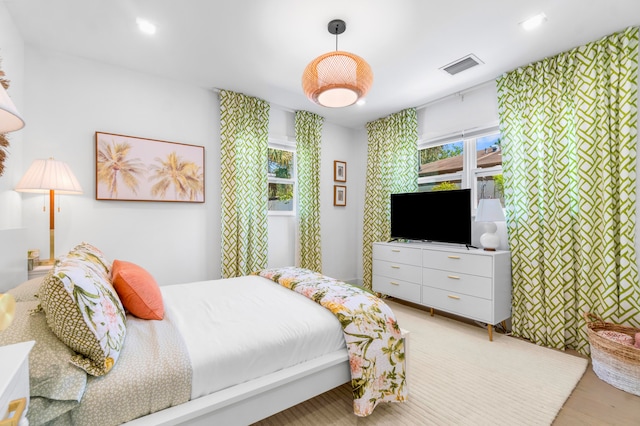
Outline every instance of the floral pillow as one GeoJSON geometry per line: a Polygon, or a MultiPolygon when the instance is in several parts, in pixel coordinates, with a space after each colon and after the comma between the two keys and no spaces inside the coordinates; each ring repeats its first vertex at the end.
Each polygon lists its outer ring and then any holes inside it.
{"type": "Polygon", "coordinates": [[[72,249],[68,254],[68,256],[77,257],[95,264],[97,266],[104,270],[104,275],[108,280],[111,275],[112,262],[108,261],[103,252],[98,249],[94,246],[86,242],[82,242],[72,249]]]}
{"type": "Polygon", "coordinates": [[[78,354],[71,358],[71,363],[83,369],[91,375],[100,376],[108,373],[117,360],[125,340],[126,330],[126,318],[123,307],[109,279],[107,262],[94,251],[84,246],[78,247],[57,260],[50,274],[45,278],[39,292],[39,298],[50,328],[63,342],[78,354]]]}

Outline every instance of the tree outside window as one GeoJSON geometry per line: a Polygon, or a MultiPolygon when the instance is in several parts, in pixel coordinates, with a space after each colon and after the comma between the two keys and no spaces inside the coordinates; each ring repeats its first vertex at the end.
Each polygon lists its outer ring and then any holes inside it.
{"type": "Polygon", "coordinates": [[[294,212],[294,205],[295,181],[294,177],[295,161],[295,152],[287,150],[268,147],[268,168],[267,172],[268,180],[268,208],[269,212],[294,212]]]}

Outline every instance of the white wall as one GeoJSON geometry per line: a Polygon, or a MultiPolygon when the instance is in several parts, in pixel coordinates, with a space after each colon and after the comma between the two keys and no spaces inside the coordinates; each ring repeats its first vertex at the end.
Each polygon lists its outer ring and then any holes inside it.
{"type": "MultiPolygon", "coordinates": [[[[27,46],[25,58],[25,113],[31,124],[25,131],[25,155],[18,174],[22,174],[34,159],[52,157],[68,163],[83,186],[84,194],[77,196],[60,196],[61,211],[56,214],[56,254],[62,254],[81,241],[87,241],[102,249],[109,258],[127,260],[140,264],[151,272],[161,285],[220,277],[221,263],[219,112],[218,95],[213,91],[72,56],[27,46]],[[95,131],[100,131],[205,146],[205,204],[179,203],[95,201],[95,131]]],[[[322,209],[324,272],[341,279],[356,278],[354,204],[342,208],[332,207],[333,159],[347,161],[355,173],[358,159],[352,152],[352,130],[326,123],[323,135],[322,164],[322,209]]],[[[282,266],[295,264],[295,217],[269,217],[269,266],[282,266]]],[[[27,230],[29,248],[40,248],[42,258],[48,257],[48,213],[43,213],[44,195],[21,194],[23,223],[27,230]]],[[[270,117],[270,136],[294,139],[294,113],[272,105],[270,117]]]]}
{"type": "MultiPolygon", "coordinates": [[[[366,161],[366,155],[361,155],[363,143],[356,137],[357,131],[326,123],[323,126],[322,138],[321,167],[321,233],[323,274],[347,281],[355,281],[362,276],[359,272],[360,264],[358,256],[361,252],[361,216],[359,212],[360,200],[364,200],[364,187],[360,178],[366,161]],[[347,182],[333,182],[333,169],[335,160],[347,162],[347,182]],[[334,185],[343,185],[347,187],[346,206],[333,206],[333,197],[334,185]]],[[[366,140],[364,146],[366,151],[366,140]]]]}
{"type": "MultiPolygon", "coordinates": [[[[5,74],[5,78],[10,80],[10,86],[7,92],[21,115],[25,118],[23,93],[24,83],[24,43],[7,10],[4,2],[0,2],[0,68],[5,74]]],[[[0,229],[17,228],[21,226],[21,201],[19,195],[13,189],[19,180],[23,172],[22,166],[23,140],[24,129],[7,134],[10,145],[5,163],[5,170],[0,179],[0,229]]],[[[26,118],[27,126],[31,125],[30,120],[26,118]]]]}
{"type": "MultiPolygon", "coordinates": [[[[109,258],[128,260],[146,267],[163,284],[198,280],[219,276],[220,254],[219,125],[217,95],[209,90],[80,58],[27,46],[25,57],[25,114],[30,124],[25,130],[25,153],[22,168],[23,172],[34,159],[52,157],[68,163],[83,186],[84,194],[77,196],[60,196],[61,211],[56,214],[56,254],[64,253],[81,241],[87,241],[102,249],[109,258]],[[95,131],[100,131],[205,146],[205,203],[175,203],[104,201],[95,201],[95,131]]],[[[29,248],[41,248],[41,258],[48,258],[48,214],[42,212],[43,195],[21,194],[23,202],[23,224],[28,230],[29,248]]]]}

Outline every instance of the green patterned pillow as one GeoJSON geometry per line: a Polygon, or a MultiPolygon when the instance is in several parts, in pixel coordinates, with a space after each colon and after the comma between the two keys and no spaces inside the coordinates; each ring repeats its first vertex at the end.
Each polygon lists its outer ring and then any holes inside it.
{"type": "Polygon", "coordinates": [[[126,334],[126,317],[121,303],[108,277],[104,262],[93,253],[75,249],[66,255],[57,260],[52,271],[44,280],[39,293],[39,298],[50,328],[65,344],[78,353],[71,358],[71,363],[83,369],[88,373],[95,376],[104,375],[113,367],[119,356],[126,334]]]}

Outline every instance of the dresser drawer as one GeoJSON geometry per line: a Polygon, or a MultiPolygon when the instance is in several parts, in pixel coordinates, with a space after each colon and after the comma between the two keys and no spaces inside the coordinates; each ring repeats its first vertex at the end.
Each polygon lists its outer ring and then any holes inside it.
{"type": "Polygon", "coordinates": [[[384,276],[389,278],[421,284],[422,282],[422,267],[410,265],[400,263],[377,260],[373,265],[373,275],[377,275],[384,276]]]}
{"type": "Polygon", "coordinates": [[[422,250],[418,248],[403,247],[398,245],[378,244],[373,244],[373,259],[401,263],[418,266],[422,266],[422,250]]]}
{"type": "Polygon", "coordinates": [[[488,299],[492,299],[492,279],[488,277],[484,277],[436,269],[423,268],[423,284],[427,286],[449,291],[488,299]]]}
{"type": "Polygon", "coordinates": [[[493,271],[493,261],[491,256],[453,252],[430,250],[423,250],[423,267],[437,269],[448,271],[488,277],[492,277],[493,271]]]}
{"type": "Polygon", "coordinates": [[[476,297],[449,291],[423,286],[422,289],[422,304],[433,308],[438,309],[483,322],[493,324],[492,308],[492,304],[491,300],[476,297]]]}
{"type": "Polygon", "coordinates": [[[421,285],[414,283],[400,280],[396,280],[388,277],[379,276],[374,274],[372,280],[372,286],[374,291],[399,298],[400,299],[418,303],[421,301],[421,285]]]}

